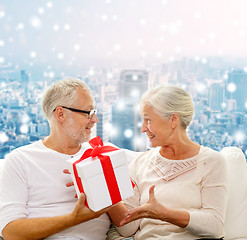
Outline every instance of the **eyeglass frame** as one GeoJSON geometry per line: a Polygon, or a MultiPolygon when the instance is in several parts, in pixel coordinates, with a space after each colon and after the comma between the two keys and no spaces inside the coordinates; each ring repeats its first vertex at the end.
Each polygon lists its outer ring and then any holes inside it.
{"type": "MultiPolygon", "coordinates": [[[[88,118],[91,119],[92,119],[94,114],[97,114],[97,109],[93,109],[88,111],[84,110],[77,109],[69,107],[61,106],[61,107],[69,110],[75,112],[84,113],[88,114],[88,118]]],[[[55,112],[55,109],[54,110],[55,112]]]]}

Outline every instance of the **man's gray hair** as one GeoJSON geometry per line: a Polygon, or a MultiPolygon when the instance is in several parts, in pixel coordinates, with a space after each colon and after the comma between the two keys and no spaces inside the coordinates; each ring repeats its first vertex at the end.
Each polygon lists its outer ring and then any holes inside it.
{"type": "Polygon", "coordinates": [[[53,115],[52,114],[54,110],[57,106],[65,106],[73,104],[73,101],[76,94],[76,89],[81,88],[86,90],[87,91],[91,94],[89,87],[82,81],[78,79],[74,78],[68,78],[61,80],[54,83],[44,92],[42,100],[42,109],[45,115],[49,122],[51,120],[53,115]]]}
{"type": "Polygon", "coordinates": [[[183,89],[179,87],[170,85],[160,85],[153,88],[144,93],[141,100],[141,105],[145,104],[151,106],[158,115],[165,118],[169,117],[173,113],[178,113],[180,117],[182,126],[186,129],[190,124],[193,118],[194,110],[192,99],[189,93],[183,89]]]}

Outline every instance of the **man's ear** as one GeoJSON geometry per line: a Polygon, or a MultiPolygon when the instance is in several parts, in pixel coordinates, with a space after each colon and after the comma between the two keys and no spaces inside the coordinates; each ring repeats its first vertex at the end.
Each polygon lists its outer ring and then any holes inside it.
{"type": "Polygon", "coordinates": [[[55,110],[55,114],[56,118],[59,122],[63,122],[65,118],[65,113],[63,108],[61,107],[57,107],[55,110]]]}
{"type": "Polygon", "coordinates": [[[178,113],[172,113],[170,116],[170,121],[172,129],[175,129],[179,122],[180,118],[178,113]]]}

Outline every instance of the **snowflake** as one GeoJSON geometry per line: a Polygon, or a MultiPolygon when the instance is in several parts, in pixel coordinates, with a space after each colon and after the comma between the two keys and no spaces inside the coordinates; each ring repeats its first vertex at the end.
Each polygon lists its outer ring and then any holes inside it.
{"type": "Polygon", "coordinates": [[[18,26],[17,24],[16,30],[23,30],[24,28],[24,24],[22,23],[18,23],[18,26]]]}
{"type": "Polygon", "coordinates": [[[124,132],[124,136],[127,138],[131,138],[133,136],[133,132],[132,129],[126,129],[124,132]]]}
{"type": "Polygon", "coordinates": [[[174,62],[175,60],[174,56],[170,56],[169,60],[171,61],[169,62],[174,62]]]}
{"type": "Polygon", "coordinates": [[[143,40],[142,39],[138,39],[137,42],[138,45],[142,45],[143,44],[143,40]]]}
{"type": "Polygon", "coordinates": [[[91,76],[92,76],[96,73],[95,72],[93,68],[92,66],[88,72],[88,75],[91,76]]]}
{"type": "Polygon", "coordinates": [[[47,2],[46,6],[48,7],[46,8],[52,8],[53,4],[52,2],[47,2]]]}
{"type": "Polygon", "coordinates": [[[35,16],[34,16],[30,18],[30,24],[35,28],[40,28],[42,24],[41,20],[37,17],[35,16]]]}
{"type": "Polygon", "coordinates": [[[157,52],[156,53],[156,57],[158,58],[162,58],[163,54],[163,53],[159,51],[157,52]]]}
{"type": "Polygon", "coordinates": [[[233,92],[235,92],[237,88],[236,85],[237,84],[231,83],[230,82],[227,86],[227,90],[232,93],[233,92]]]}
{"type": "Polygon", "coordinates": [[[198,19],[201,18],[201,13],[199,12],[195,12],[194,16],[196,16],[194,17],[198,19]]]}
{"type": "Polygon", "coordinates": [[[55,77],[55,73],[53,72],[49,72],[48,75],[50,78],[54,78],[55,77]]]}
{"type": "Polygon", "coordinates": [[[202,58],[201,62],[204,64],[206,64],[208,60],[206,58],[202,58]]]}
{"type": "Polygon", "coordinates": [[[237,143],[240,143],[244,141],[245,139],[245,134],[243,132],[239,131],[237,132],[236,132],[234,137],[237,143]]]}
{"type": "Polygon", "coordinates": [[[78,51],[80,50],[80,45],[79,44],[75,44],[74,47],[75,50],[78,51]]]}
{"type": "Polygon", "coordinates": [[[117,15],[113,15],[112,18],[113,22],[114,21],[118,20],[118,16],[117,15]]]}
{"type": "Polygon", "coordinates": [[[199,62],[200,61],[200,57],[199,56],[195,56],[195,58],[194,58],[196,62],[199,62]]]}
{"type": "Polygon", "coordinates": [[[197,92],[202,94],[203,93],[205,92],[207,88],[205,84],[198,82],[197,81],[196,88],[197,92]]]}
{"type": "Polygon", "coordinates": [[[147,53],[144,51],[141,52],[141,57],[145,58],[146,56],[147,58],[147,53]]]}
{"type": "Polygon", "coordinates": [[[176,46],[175,51],[176,53],[180,53],[181,51],[181,47],[180,46],[176,46]]]}
{"type": "Polygon", "coordinates": [[[62,53],[58,53],[57,57],[59,58],[57,59],[63,59],[64,58],[64,54],[62,53]]]}
{"type": "Polygon", "coordinates": [[[32,51],[30,54],[31,59],[32,58],[35,58],[37,56],[36,52],[32,51]]]}
{"type": "Polygon", "coordinates": [[[117,51],[119,51],[121,48],[120,44],[115,44],[114,49],[117,51]]]}
{"type": "Polygon", "coordinates": [[[110,71],[108,74],[107,72],[107,77],[108,79],[112,79],[113,77],[113,75],[110,71]]]}
{"type": "Polygon", "coordinates": [[[3,18],[5,16],[5,12],[1,11],[0,12],[0,18],[3,18]]]}
{"type": "Polygon", "coordinates": [[[0,132],[0,142],[2,143],[7,142],[9,138],[8,137],[4,132],[0,132]]]}
{"type": "Polygon", "coordinates": [[[54,31],[58,31],[59,29],[59,25],[54,25],[53,28],[54,31]]]}
{"type": "Polygon", "coordinates": [[[42,15],[44,13],[44,9],[43,8],[39,8],[38,11],[38,13],[42,15]]]}
{"type": "Polygon", "coordinates": [[[24,124],[20,127],[20,129],[21,133],[25,134],[28,133],[29,127],[28,129],[28,125],[24,124]]]}
{"type": "Polygon", "coordinates": [[[105,14],[104,13],[101,17],[102,21],[107,21],[108,20],[108,16],[105,14]]]}
{"type": "Polygon", "coordinates": [[[222,108],[226,108],[227,106],[227,105],[224,101],[221,105],[222,108]]]}
{"type": "Polygon", "coordinates": [[[65,24],[64,27],[65,30],[70,30],[70,28],[71,28],[69,24],[65,24]]]}
{"type": "Polygon", "coordinates": [[[162,0],[162,5],[166,6],[167,4],[167,0],[162,0]]]}
{"type": "Polygon", "coordinates": [[[140,23],[141,26],[145,26],[147,23],[146,19],[142,19],[141,18],[140,23]]]}

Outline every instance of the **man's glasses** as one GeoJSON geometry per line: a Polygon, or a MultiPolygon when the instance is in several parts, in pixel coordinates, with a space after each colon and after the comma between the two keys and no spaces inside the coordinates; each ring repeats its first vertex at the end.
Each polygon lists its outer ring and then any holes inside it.
{"type": "Polygon", "coordinates": [[[88,114],[88,118],[91,119],[93,118],[91,117],[95,116],[93,115],[97,113],[97,109],[93,109],[89,111],[82,110],[68,107],[62,106],[61,107],[69,110],[75,112],[84,113],[88,114]]]}

